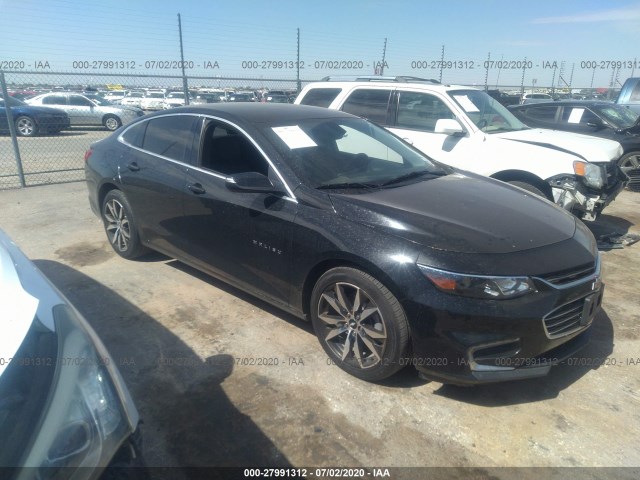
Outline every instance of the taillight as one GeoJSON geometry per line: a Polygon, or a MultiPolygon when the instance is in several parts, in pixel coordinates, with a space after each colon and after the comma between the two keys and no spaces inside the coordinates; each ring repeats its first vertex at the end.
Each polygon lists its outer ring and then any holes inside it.
{"type": "Polygon", "coordinates": [[[90,148],[85,152],[84,157],[84,159],[85,163],[86,163],[93,153],[93,149],[91,148],[90,148]]]}

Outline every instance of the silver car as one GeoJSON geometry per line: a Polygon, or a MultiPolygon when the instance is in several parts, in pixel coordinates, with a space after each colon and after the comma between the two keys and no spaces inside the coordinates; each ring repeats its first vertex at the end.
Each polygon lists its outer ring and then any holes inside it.
{"type": "Polygon", "coordinates": [[[113,131],[122,126],[145,114],[140,108],[114,105],[104,100],[99,104],[80,94],[65,92],[54,92],[36,96],[26,102],[31,105],[41,105],[54,107],[65,111],[69,115],[71,126],[103,126],[109,130],[113,131]]]}
{"type": "Polygon", "coordinates": [[[81,315],[0,229],[0,362],[0,437],[5,439],[0,452],[0,478],[64,478],[83,479],[96,478],[105,467],[142,466],[140,416],[115,362],[89,324],[81,315]]]}

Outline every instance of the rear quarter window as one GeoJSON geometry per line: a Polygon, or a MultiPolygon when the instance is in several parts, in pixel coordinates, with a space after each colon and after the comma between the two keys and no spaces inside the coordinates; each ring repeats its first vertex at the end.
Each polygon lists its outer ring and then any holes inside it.
{"type": "Polygon", "coordinates": [[[314,88],[309,90],[301,100],[299,104],[306,105],[323,107],[327,108],[335,99],[342,90],[339,88],[314,88]]]}

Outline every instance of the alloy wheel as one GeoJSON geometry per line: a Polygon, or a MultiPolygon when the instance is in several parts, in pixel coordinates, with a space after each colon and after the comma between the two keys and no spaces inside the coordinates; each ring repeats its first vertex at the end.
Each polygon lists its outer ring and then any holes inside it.
{"type": "Polygon", "coordinates": [[[105,229],[109,240],[114,247],[121,251],[126,251],[129,247],[131,234],[130,227],[130,223],[123,205],[115,199],[111,199],[104,205],[104,217],[106,221],[105,229]]]}
{"type": "Polygon", "coordinates": [[[350,283],[338,282],[327,287],[321,295],[318,304],[318,317],[325,327],[321,337],[333,354],[346,363],[361,369],[366,369],[374,367],[380,364],[383,358],[387,340],[387,333],[384,321],[380,310],[372,299],[363,289],[350,283]]]}

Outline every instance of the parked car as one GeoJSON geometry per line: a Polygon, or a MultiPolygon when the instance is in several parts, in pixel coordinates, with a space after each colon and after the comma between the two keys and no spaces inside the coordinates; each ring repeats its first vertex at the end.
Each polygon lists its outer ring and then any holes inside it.
{"type": "Polygon", "coordinates": [[[219,103],[223,101],[221,98],[221,93],[197,93],[191,103],[195,105],[200,104],[215,103],[219,103]]]}
{"type": "Polygon", "coordinates": [[[127,95],[128,91],[124,90],[114,90],[107,92],[103,97],[112,103],[117,105],[120,104],[121,100],[127,95]]]}
{"type": "Polygon", "coordinates": [[[594,220],[624,187],[626,179],[616,162],[622,154],[622,147],[615,141],[564,132],[528,128],[503,106],[484,92],[465,86],[443,85],[435,81],[400,77],[394,79],[374,77],[353,81],[329,81],[310,83],[303,88],[295,103],[322,106],[351,113],[366,118],[384,126],[431,157],[443,163],[508,182],[552,201],[585,220],[594,220]]]}
{"type": "Polygon", "coordinates": [[[120,102],[121,105],[125,106],[141,108],[142,101],[145,96],[145,93],[140,91],[132,91],[122,98],[120,102]]]}
{"type": "Polygon", "coordinates": [[[553,101],[553,97],[549,94],[537,93],[527,93],[522,95],[520,104],[528,104],[544,102],[553,101]]]}
{"type": "Polygon", "coordinates": [[[229,95],[227,99],[227,101],[232,102],[254,102],[257,100],[254,94],[253,93],[241,92],[237,92],[239,93],[234,93],[229,95]]]}
{"type": "Polygon", "coordinates": [[[158,92],[147,92],[143,98],[141,99],[140,106],[143,110],[162,110],[164,107],[165,96],[164,93],[158,92]]]}
{"type": "MultiPolygon", "coordinates": [[[[183,92],[171,92],[166,95],[164,102],[164,109],[168,109],[186,105],[185,104],[185,96],[183,92]]],[[[193,99],[189,96],[189,103],[193,99]]]]}
{"type": "Polygon", "coordinates": [[[31,105],[35,105],[54,106],[66,112],[70,119],[71,126],[103,126],[109,130],[113,131],[123,125],[128,123],[144,114],[140,108],[112,105],[99,105],[93,101],[82,95],[78,94],[63,92],[55,92],[41,95],[32,98],[27,101],[31,105]]]}
{"type": "Polygon", "coordinates": [[[267,93],[269,94],[266,94],[266,102],[271,103],[290,103],[290,99],[288,95],[267,93]]]}
{"type": "Polygon", "coordinates": [[[448,383],[481,383],[546,375],[552,365],[584,346],[603,295],[596,240],[582,222],[553,204],[516,187],[438,163],[384,129],[352,115],[320,108],[278,104],[222,103],[151,114],[93,145],[86,155],[86,176],[91,208],[102,220],[109,243],[122,258],[134,258],[150,248],[185,262],[313,323],[318,339],[333,363],[358,378],[374,381],[388,377],[406,365],[415,365],[424,375],[448,383]]]}
{"type": "Polygon", "coordinates": [[[24,255],[5,233],[0,230],[0,351],[0,436],[5,439],[0,454],[0,465],[4,478],[97,478],[109,466],[141,466],[140,417],[115,362],[86,320],[24,255]]]}
{"type": "Polygon", "coordinates": [[[640,77],[631,77],[626,80],[616,99],[616,103],[632,110],[640,114],[640,77]]]}
{"type": "MultiPolygon", "coordinates": [[[[31,137],[40,134],[56,134],[65,129],[69,128],[70,124],[69,116],[63,111],[58,109],[46,107],[31,106],[13,97],[9,97],[8,102],[12,115],[12,121],[15,126],[16,134],[20,136],[31,137]]],[[[0,95],[0,131],[5,133],[9,132],[9,125],[5,108],[6,108],[4,99],[0,95]]]]}
{"type": "Polygon", "coordinates": [[[640,133],[639,114],[622,106],[606,102],[570,100],[531,105],[511,106],[510,111],[526,124],[531,127],[554,129],[573,132],[616,140],[620,143],[623,149],[623,155],[619,162],[620,168],[630,179],[628,186],[631,190],[640,191],[640,133]]]}

